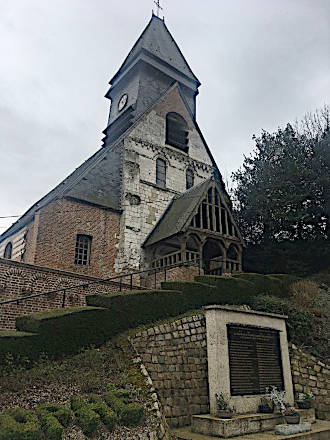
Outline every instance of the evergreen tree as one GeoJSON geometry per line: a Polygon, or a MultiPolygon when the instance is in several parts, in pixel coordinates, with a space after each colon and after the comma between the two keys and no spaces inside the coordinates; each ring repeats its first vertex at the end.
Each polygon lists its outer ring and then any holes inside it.
{"type": "Polygon", "coordinates": [[[255,149],[252,155],[244,160],[243,167],[232,175],[236,184],[235,195],[237,202],[235,213],[238,222],[247,244],[246,258],[249,266],[249,257],[258,268],[262,262],[263,270],[271,272],[275,255],[278,271],[296,271],[296,269],[288,269],[290,259],[294,267],[305,267],[304,261],[310,261],[305,250],[311,249],[315,257],[324,259],[323,253],[328,251],[329,246],[330,178],[330,150],[329,109],[325,107],[324,118],[320,118],[320,114],[310,115],[294,128],[290,123],[283,129],[278,129],[274,134],[263,131],[260,137],[254,137],[255,149]],[[303,251],[303,255],[297,255],[303,251]]]}

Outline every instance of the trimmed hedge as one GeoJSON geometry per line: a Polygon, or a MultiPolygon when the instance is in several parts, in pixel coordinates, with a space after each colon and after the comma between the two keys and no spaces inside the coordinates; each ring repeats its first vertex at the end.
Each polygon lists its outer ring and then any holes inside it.
{"type": "Polygon", "coordinates": [[[37,415],[32,411],[21,408],[13,408],[5,411],[0,415],[0,440],[41,440],[43,436],[41,428],[37,415]]]}
{"type": "Polygon", "coordinates": [[[114,319],[122,324],[121,329],[125,330],[157,321],[157,320],[175,316],[186,311],[186,307],[182,300],[182,292],[170,290],[151,290],[149,291],[133,291],[115,295],[94,295],[86,297],[86,301],[89,306],[101,307],[110,309],[114,319]]]}
{"type": "Polygon", "coordinates": [[[122,330],[122,323],[115,322],[113,314],[107,309],[91,307],[85,307],[83,308],[57,309],[52,311],[33,314],[17,318],[17,329],[25,331],[38,331],[38,333],[30,334],[27,336],[8,336],[0,337],[0,357],[4,363],[7,354],[9,353],[15,358],[37,360],[41,353],[47,354],[51,358],[59,358],[63,356],[77,353],[83,348],[93,345],[101,345],[113,335],[122,330]]]}
{"type": "Polygon", "coordinates": [[[237,274],[232,277],[210,276],[199,276],[195,277],[196,281],[214,286],[220,292],[222,296],[226,298],[228,304],[249,304],[252,298],[253,298],[260,294],[266,294],[279,297],[287,297],[290,295],[289,286],[293,283],[300,279],[299,278],[291,275],[266,275],[250,273],[240,273],[242,274],[237,274]],[[247,283],[240,286],[234,281],[244,281],[247,283]]]}
{"type": "Polygon", "coordinates": [[[36,360],[42,352],[52,358],[56,358],[77,353],[82,349],[92,345],[99,346],[118,334],[131,329],[183,314],[191,310],[199,309],[203,306],[213,304],[246,304],[251,305],[253,298],[260,294],[267,294],[280,297],[288,297],[288,286],[299,278],[287,275],[238,274],[232,277],[208,276],[199,276],[195,278],[197,282],[162,282],[162,290],[124,292],[119,294],[95,295],[85,297],[88,307],[61,309],[24,316],[17,318],[17,326],[18,330],[38,333],[22,333],[12,336],[6,332],[2,338],[0,333],[0,357],[4,362],[8,353],[16,359],[25,357],[31,360],[36,360]]]}
{"type": "Polygon", "coordinates": [[[255,294],[255,290],[252,283],[244,279],[226,278],[215,276],[210,277],[198,276],[195,283],[193,282],[166,282],[162,283],[162,286],[167,289],[180,289],[182,292],[182,300],[185,306],[185,311],[197,309],[201,308],[202,306],[214,304],[249,304],[255,294]]]}

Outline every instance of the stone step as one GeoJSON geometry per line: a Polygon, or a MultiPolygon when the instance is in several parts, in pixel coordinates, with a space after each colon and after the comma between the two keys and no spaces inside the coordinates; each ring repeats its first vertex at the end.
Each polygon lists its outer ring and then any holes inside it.
{"type": "MultiPolygon", "coordinates": [[[[222,419],[209,414],[201,415],[193,415],[192,420],[191,431],[197,433],[212,436],[217,436],[221,438],[228,438],[240,436],[246,434],[258,433],[266,431],[270,431],[274,429],[276,425],[284,423],[283,415],[279,412],[277,413],[263,414],[259,413],[253,414],[236,414],[232,419],[222,419]]],[[[298,410],[301,423],[315,423],[315,410],[312,408],[305,410],[298,410]]]]}
{"type": "MultiPolygon", "coordinates": [[[[276,435],[274,431],[270,431],[259,433],[248,434],[241,436],[237,437],[233,437],[234,440],[330,440],[330,422],[326,421],[321,421],[317,420],[312,426],[312,431],[305,433],[296,434],[292,435],[276,435]]],[[[201,434],[191,432],[190,427],[185,428],[171,430],[173,435],[176,440],[219,440],[219,437],[209,436],[201,434]]]]}

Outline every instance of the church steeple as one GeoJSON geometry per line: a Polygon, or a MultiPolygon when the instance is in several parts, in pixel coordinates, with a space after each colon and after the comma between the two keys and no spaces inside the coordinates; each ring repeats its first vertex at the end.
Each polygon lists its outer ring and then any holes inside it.
{"type": "Polygon", "coordinates": [[[126,58],[118,71],[110,81],[111,86],[106,96],[111,102],[108,126],[105,131],[106,137],[111,142],[123,132],[169,88],[176,81],[179,85],[193,116],[196,112],[196,97],[198,93],[199,81],[192,71],[165,24],[164,20],[153,14],[152,18],[126,58]]]}

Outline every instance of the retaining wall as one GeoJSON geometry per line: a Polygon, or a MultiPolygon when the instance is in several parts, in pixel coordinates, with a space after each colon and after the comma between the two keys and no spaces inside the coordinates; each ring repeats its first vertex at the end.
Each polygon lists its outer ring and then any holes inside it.
{"type": "MultiPolygon", "coordinates": [[[[209,399],[206,328],[204,315],[189,316],[174,322],[157,326],[136,334],[130,341],[148,371],[160,400],[163,412],[170,427],[174,428],[190,425],[192,414],[204,414],[209,413],[209,399]]],[[[290,349],[290,358],[294,388],[296,392],[313,392],[315,399],[314,403],[317,418],[330,420],[330,367],[291,344],[290,349]]]]}
{"type": "MultiPolygon", "coordinates": [[[[63,288],[99,280],[101,279],[50,268],[37,266],[0,258],[0,301],[4,301],[29,295],[63,288]]],[[[25,315],[33,313],[62,307],[63,293],[25,300],[19,303],[12,303],[0,306],[0,330],[10,330],[15,329],[15,320],[17,316],[25,315]]],[[[82,287],[66,291],[65,306],[69,307],[82,306],[86,305],[85,299],[86,295],[109,292],[118,292],[119,288],[117,282],[99,282],[84,288],[82,287]]],[[[123,283],[122,289],[129,287],[123,283]]],[[[134,284],[140,281],[134,279],[134,284]]],[[[135,284],[134,289],[140,289],[135,284]]]]}

